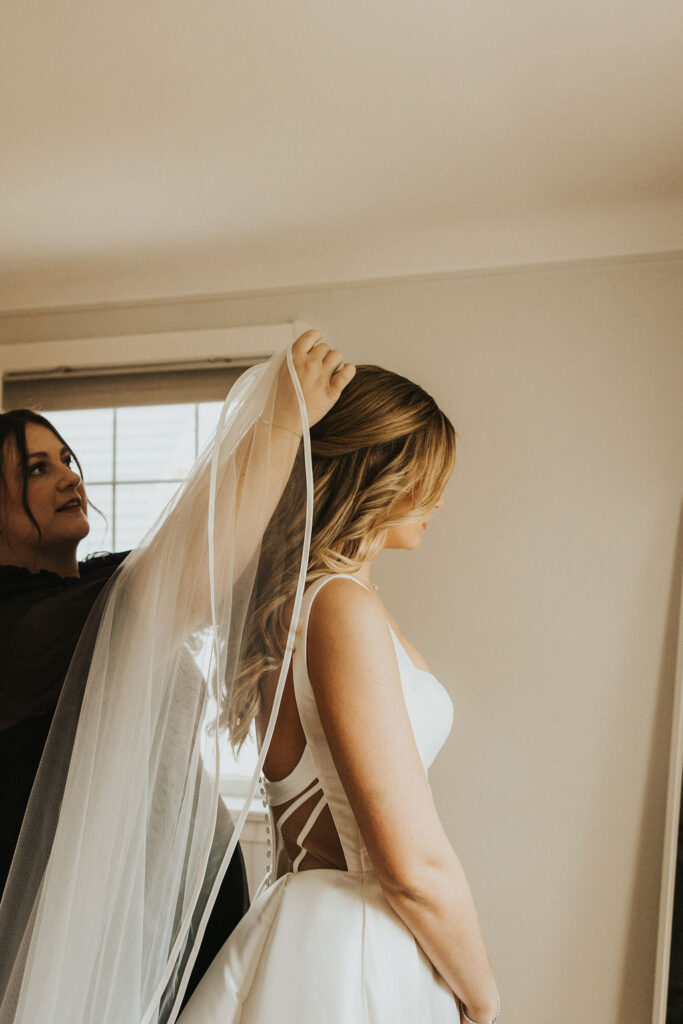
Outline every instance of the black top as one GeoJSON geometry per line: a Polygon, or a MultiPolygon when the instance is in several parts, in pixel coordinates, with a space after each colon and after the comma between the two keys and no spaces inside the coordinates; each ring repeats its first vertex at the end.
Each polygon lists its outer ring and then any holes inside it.
{"type": "MultiPolygon", "coordinates": [[[[45,570],[35,573],[13,566],[0,566],[0,895],[3,891],[25,811],[66,673],[85,622],[97,598],[128,552],[92,556],[79,564],[80,577],[63,577],[45,570]]],[[[234,926],[249,906],[248,892],[242,856],[238,847],[227,872],[208,923],[187,994],[187,998],[234,926]]]]}
{"type": "Polygon", "coordinates": [[[13,566],[0,566],[0,805],[2,816],[0,835],[0,894],[3,890],[27,803],[66,673],[79,637],[92,606],[106,583],[128,552],[92,557],[79,565],[80,577],[63,577],[45,570],[35,573],[13,566]]]}

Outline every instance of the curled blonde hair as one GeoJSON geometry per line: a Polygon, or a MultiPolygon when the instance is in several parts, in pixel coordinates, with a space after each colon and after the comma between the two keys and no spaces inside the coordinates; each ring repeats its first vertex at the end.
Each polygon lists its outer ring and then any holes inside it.
{"type": "MultiPolygon", "coordinates": [[[[314,512],[307,582],[329,572],[351,573],[376,556],[383,546],[387,529],[427,513],[435,506],[453,469],[457,436],[452,425],[431,396],[408,379],[374,365],[358,365],[356,374],[332,409],[310,430],[314,481],[314,512]],[[414,498],[409,512],[400,512],[397,507],[408,493],[414,498]]],[[[230,703],[221,709],[220,724],[228,729],[233,749],[239,750],[260,707],[260,679],[281,665],[298,573],[298,559],[305,516],[300,483],[304,473],[294,471],[263,539],[261,565],[268,568],[257,574],[249,610],[239,670],[230,703]]],[[[303,460],[302,449],[296,458],[303,460]]]]}

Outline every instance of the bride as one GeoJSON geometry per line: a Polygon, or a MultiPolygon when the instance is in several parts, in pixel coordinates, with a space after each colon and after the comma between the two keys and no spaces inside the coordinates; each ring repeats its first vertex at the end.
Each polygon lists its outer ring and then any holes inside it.
{"type": "Polygon", "coordinates": [[[447,695],[382,605],[370,581],[371,564],[384,547],[416,548],[433,511],[439,507],[455,454],[453,428],[430,397],[410,382],[374,367],[338,372],[334,406],[309,433],[307,404],[289,350],[244,375],[227,397],[214,439],[140,548],[129,556],[89,618],[70,667],[28,808],[0,913],[0,1023],[153,1024],[157,1021],[278,1024],[492,1021],[499,1011],[496,987],[465,876],[438,820],[425,771],[445,739],[453,712],[447,695]],[[262,787],[274,825],[273,868],[247,915],[219,953],[179,1019],[178,1014],[209,915],[264,769],[262,787]],[[220,774],[219,730],[226,728],[237,749],[255,723],[259,744],[258,764],[229,839],[216,843],[220,774]],[[59,747],[60,730],[76,731],[70,760],[59,747]]]}
{"type": "MultiPolygon", "coordinates": [[[[386,1024],[445,1024],[462,1018],[479,1022],[495,1020],[499,1007],[495,983],[464,872],[442,828],[425,773],[449,733],[452,717],[451,700],[386,609],[370,578],[375,560],[384,549],[417,550],[433,513],[443,507],[443,491],[456,457],[453,427],[428,394],[404,378],[374,366],[360,366],[333,409],[310,430],[315,499],[307,581],[292,660],[264,767],[263,784],[274,837],[273,866],[256,900],[214,961],[181,1016],[180,1024],[231,1024],[276,1021],[280,1024],[386,1024]]],[[[240,718],[224,716],[234,744],[244,739],[254,718],[262,741],[271,713],[293,597],[295,575],[285,561],[280,573],[257,576],[246,637],[246,656],[238,682],[240,718]]],[[[263,540],[264,553],[274,544],[282,523],[297,519],[296,487],[287,488],[263,540]]]]}

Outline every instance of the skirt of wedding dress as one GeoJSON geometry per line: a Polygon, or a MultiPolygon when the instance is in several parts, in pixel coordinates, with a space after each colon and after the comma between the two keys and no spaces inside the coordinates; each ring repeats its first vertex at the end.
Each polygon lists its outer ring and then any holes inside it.
{"type": "Polygon", "coordinates": [[[318,869],[286,874],[259,894],[214,960],[179,1019],[179,1024],[460,1024],[457,1001],[398,916],[389,905],[374,874],[318,869]]]}

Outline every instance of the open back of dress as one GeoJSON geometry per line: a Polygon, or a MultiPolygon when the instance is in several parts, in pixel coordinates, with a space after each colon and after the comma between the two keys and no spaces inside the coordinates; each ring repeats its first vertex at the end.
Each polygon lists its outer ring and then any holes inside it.
{"type": "MultiPolygon", "coordinates": [[[[295,768],[283,780],[271,781],[264,777],[263,785],[270,811],[274,840],[272,880],[286,873],[315,868],[334,868],[351,872],[372,870],[370,859],[332,758],[325,736],[308,674],[306,653],[308,624],[312,604],[322,587],[337,578],[349,579],[363,587],[362,582],[349,575],[329,574],[314,581],[304,595],[292,664],[293,689],[299,718],[306,742],[303,752],[295,768]]],[[[445,690],[429,672],[416,668],[388,623],[395,648],[404,694],[423,762],[426,770],[450,731],[453,713],[452,704],[445,690]]]]}
{"type": "Polygon", "coordinates": [[[293,687],[298,714],[306,741],[302,754],[295,768],[283,780],[271,781],[264,777],[263,784],[269,807],[274,839],[272,872],[277,879],[289,871],[295,872],[317,868],[327,868],[355,872],[371,869],[369,858],[328,747],[308,674],[306,654],[308,623],[313,601],[323,586],[337,576],[327,575],[316,580],[307,590],[304,596],[292,662],[293,687]]]}

